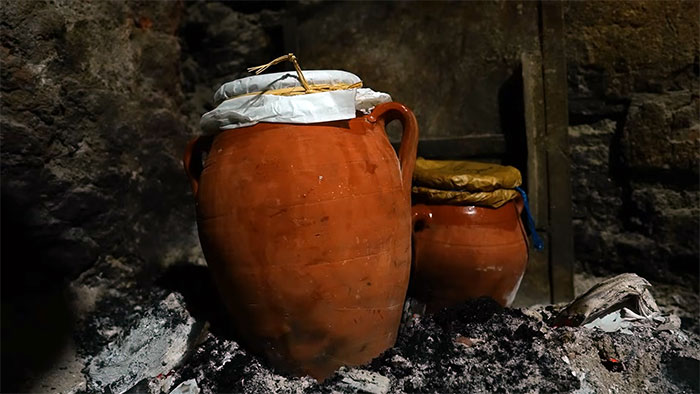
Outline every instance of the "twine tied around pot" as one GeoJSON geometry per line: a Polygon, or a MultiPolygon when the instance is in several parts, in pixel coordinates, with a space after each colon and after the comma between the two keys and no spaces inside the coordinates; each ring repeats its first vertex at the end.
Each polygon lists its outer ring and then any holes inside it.
{"type": "Polygon", "coordinates": [[[284,96],[290,96],[326,92],[340,90],[356,89],[363,86],[362,81],[351,84],[346,83],[324,84],[309,84],[305,78],[294,53],[290,53],[279,57],[263,65],[248,68],[248,72],[253,72],[257,75],[263,72],[272,66],[289,60],[293,65],[295,69],[302,86],[284,88],[248,93],[234,97],[233,98],[251,95],[264,94],[268,94],[284,96]]]}

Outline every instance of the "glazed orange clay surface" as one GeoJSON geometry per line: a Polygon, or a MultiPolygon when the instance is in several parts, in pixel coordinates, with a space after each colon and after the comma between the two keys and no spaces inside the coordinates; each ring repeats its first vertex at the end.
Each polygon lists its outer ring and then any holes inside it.
{"type": "Polygon", "coordinates": [[[251,127],[225,131],[214,137],[200,137],[189,144],[184,161],[196,198],[198,227],[202,248],[220,294],[229,311],[240,341],[250,350],[265,357],[272,365],[288,372],[324,379],[342,365],[359,365],[369,361],[394,344],[409,278],[411,225],[410,202],[411,179],[415,161],[418,132],[416,120],[410,110],[398,103],[387,103],[377,107],[372,114],[347,121],[302,125],[261,123],[251,127]],[[404,133],[398,160],[385,134],[384,123],[394,119],[402,120],[404,133]],[[204,152],[208,152],[205,163],[200,160],[204,152]]]}
{"type": "Polygon", "coordinates": [[[509,202],[497,209],[471,206],[427,205],[415,205],[413,209],[414,231],[413,237],[414,261],[411,293],[418,299],[426,303],[430,312],[444,307],[457,304],[471,298],[487,296],[506,306],[512,303],[524,273],[528,258],[528,249],[525,230],[520,219],[522,200],[518,199],[509,202]]]}

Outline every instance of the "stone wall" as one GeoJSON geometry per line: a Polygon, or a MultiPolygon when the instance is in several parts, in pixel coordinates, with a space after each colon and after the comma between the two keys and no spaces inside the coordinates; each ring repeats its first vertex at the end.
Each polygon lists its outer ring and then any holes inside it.
{"type": "Polygon", "coordinates": [[[697,281],[700,232],[700,193],[698,188],[700,156],[700,110],[698,74],[700,5],[696,2],[643,2],[603,3],[569,2],[566,8],[567,52],[569,80],[570,138],[571,144],[576,258],[582,269],[597,273],[633,271],[654,279],[697,281]]]}
{"type": "Polygon", "coordinates": [[[68,339],[78,314],[63,292],[67,283],[87,272],[98,279],[111,276],[105,269],[88,270],[113,262],[123,268],[102,291],[114,291],[119,285],[129,286],[137,272],[151,272],[159,266],[198,258],[199,253],[186,182],[179,161],[183,145],[192,132],[180,110],[184,102],[180,80],[180,46],[177,34],[183,9],[182,4],[174,2],[131,2],[16,1],[0,4],[0,33],[2,108],[0,112],[2,205],[2,327],[3,359],[3,391],[14,391],[8,383],[50,362],[68,339]]]}
{"type": "Polygon", "coordinates": [[[422,138],[491,134],[513,133],[511,118],[520,115],[517,103],[522,100],[522,87],[512,82],[521,78],[521,52],[536,50],[538,43],[538,3],[525,1],[452,2],[353,2],[322,3],[297,10],[299,51],[302,66],[312,69],[343,68],[362,76],[364,85],[376,90],[389,92],[395,100],[404,103],[416,113],[422,138]]]}
{"type": "MultiPolygon", "coordinates": [[[[263,63],[284,51],[283,22],[288,16],[297,20],[300,55],[305,68],[346,68],[361,74],[369,86],[388,91],[417,110],[424,136],[500,131],[503,121],[499,89],[518,73],[519,51],[534,48],[536,8],[526,2],[439,3],[435,4],[363,3],[361,7],[345,3],[273,3],[169,2],[89,3],[25,1],[2,4],[2,47],[2,179],[4,256],[10,261],[32,260],[40,272],[52,272],[52,278],[74,278],[108,256],[140,270],[200,259],[188,190],[179,162],[185,140],[197,132],[198,117],[211,107],[210,94],[221,83],[244,75],[245,66],[263,63]],[[445,36],[439,28],[449,22],[454,34],[445,36]]],[[[600,254],[578,254],[588,269],[604,255],[625,266],[617,251],[637,250],[643,257],[651,244],[659,259],[684,266],[697,251],[696,237],[697,147],[698,3],[688,2],[587,3],[571,2],[566,5],[566,15],[577,237],[579,250],[599,250],[600,254]]]]}
{"type": "Polygon", "coordinates": [[[180,47],[177,34],[182,4],[167,2],[147,2],[128,5],[116,2],[50,2],[26,1],[2,3],[2,47],[2,189],[3,227],[3,251],[12,261],[4,262],[3,267],[20,264],[33,265],[36,271],[51,270],[55,278],[74,278],[106,254],[133,261],[140,266],[193,257],[196,244],[188,205],[187,182],[183,179],[179,161],[183,143],[192,132],[179,110],[184,100],[180,83],[180,47]],[[37,252],[37,261],[23,260],[23,254],[37,252]]]}
{"type": "Polygon", "coordinates": [[[73,279],[107,255],[140,269],[199,259],[200,253],[193,220],[193,206],[180,161],[186,141],[198,132],[199,115],[211,107],[212,93],[221,82],[242,76],[246,65],[267,61],[277,50],[266,27],[278,25],[274,9],[246,14],[221,3],[141,2],[100,2],[92,3],[24,1],[2,3],[2,47],[2,174],[3,230],[4,253],[10,260],[23,258],[23,253],[36,252],[36,271],[51,270],[55,278],[73,279]]]}
{"type": "MultiPolygon", "coordinates": [[[[580,269],[597,273],[633,271],[655,279],[678,280],[690,271],[697,276],[700,208],[698,204],[699,126],[698,87],[699,3],[643,1],[639,2],[565,3],[566,48],[568,70],[572,172],[576,259],[580,269]]],[[[295,9],[298,22],[299,53],[304,66],[311,68],[346,68],[361,75],[367,86],[390,92],[395,99],[406,103],[417,112],[423,138],[495,132],[519,133],[517,101],[520,53],[537,47],[537,3],[487,1],[475,3],[364,3],[361,8],[348,3],[318,4],[295,9]]]]}
{"type": "MultiPolygon", "coordinates": [[[[299,54],[304,68],[344,68],[362,75],[369,87],[387,91],[416,110],[424,136],[455,136],[472,133],[507,132],[519,114],[517,106],[520,51],[536,47],[537,3],[504,1],[435,3],[213,2],[96,1],[92,2],[26,0],[0,3],[1,176],[2,198],[2,334],[4,371],[20,380],[49,365],[71,335],[77,321],[98,306],[119,311],[114,316],[125,316],[167,268],[180,263],[203,264],[195,228],[192,198],[179,160],[187,140],[197,133],[199,116],[211,107],[211,95],[220,83],[244,76],[246,66],[262,64],[295,46],[283,37],[285,23],[297,19],[299,54]]],[[[658,279],[677,279],[698,269],[698,117],[698,14],[698,2],[641,2],[571,2],[566,5],[567,48],[577,260],[583,269],[594,272],[631,270],[658,279]]],[[[16,391],[21,383],[3,381],[3,391],[16,391]]]]}

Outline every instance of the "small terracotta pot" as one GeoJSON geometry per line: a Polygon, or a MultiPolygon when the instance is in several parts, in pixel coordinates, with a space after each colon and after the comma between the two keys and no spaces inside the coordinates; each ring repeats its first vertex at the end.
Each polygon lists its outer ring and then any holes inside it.
{"type": "Polygon", "coordinates": [[[512,303],[524,273],[528,259],[528,245],[525,231],[520,216],[523,207],[521,198],[510,202],[497,209],[471,206],[427,205],[413,205],[413,269],[410,293],[418,299],[426,303],[429,311],[433,311],[460,303],[468,299],[487,295],[506,307],[512,303]]]}
{"type": "Polygon", "coordinates": [[[411,232],[410,189],[416,154],[418,129],[415,117],[409,109],[399,103],[386,103],[376,107],[372,114],[345,121],[302,125],[262,123],[250,127],[224,131],[214,137],[200,137],[189,143],[183,163],[191,182],[197,208],[197,222],[202,248],[220,294],[229,311],[240,341],[251,351],[267,358],[272,365],[292,373],[310,375],[318,379],[327,377],[342,365],[358,365],[368,362],[395,343],[410,272],[410,246],[411,232]],[[398,160],[385,132],[385,122],[400,119],[404,128],[398,160]],[[202,156],[206,151],[208,155],[202,166],[202,156]]]}

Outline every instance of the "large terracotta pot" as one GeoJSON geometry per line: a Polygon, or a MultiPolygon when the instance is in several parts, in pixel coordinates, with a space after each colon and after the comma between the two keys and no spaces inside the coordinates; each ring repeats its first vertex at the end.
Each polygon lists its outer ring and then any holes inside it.
{"type": "Polygon", "coordinates": [[[395,343],[410,272],[411,238],[410,190],[419,130],[413,113],[403,105],[394,102],[380,105],[369,115],[346,121],[301,125],[262,123],[250,127],[220,132],[215,138],[201,137],[191,141],[184,156],[184,165],[191,182],[197,206],[197,221],[202,248],[221,296],[230,313],[239,338],[247,348],[267,358],[270,363],[289,372],[325,378],[342,365],[359,365],[367,362],[395,343]],[[385,133],[385,122],[400,119],[404,128],[398,161],[385,133]],[[206,151],[208,156],[202,166],[202,156],[206,151]]]}
{"type": "Polygon", "coordinates": [[[498,209],[472,206],[430,205],[413,205],[414,232],[413,237],[413,268],[411,292],[416,298],[426,303],[429,311],[457,304],[471,298],[489,296],[506,307],[512,303],[524,273],[528,259],[528,247],[526,235],[520,216],[523,206],[520,198],[507,203],[498,209]]]}

